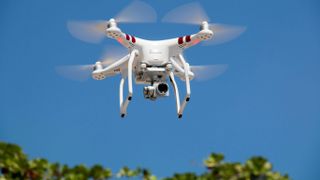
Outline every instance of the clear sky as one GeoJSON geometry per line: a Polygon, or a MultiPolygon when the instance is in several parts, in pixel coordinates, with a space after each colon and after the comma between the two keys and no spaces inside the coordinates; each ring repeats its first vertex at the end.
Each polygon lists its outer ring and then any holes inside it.
{"type": "MultiPolygon", "coordinates": [[[[204,0],[199,2],[204,6],[213,22],[247,26],[247,31],[237,39],[225,44],[214,46],[198,46],[188,49],[185,53],[192,65],[209,64],[228,64],[229,68],[221,77],[205,82],[192,82],[192,97],[182,120],[177,120],[173,91],[170,97],[153,102],[143,99],[142,86],[134,86],[134,98],[128,109],[128,118],[120,119],[119,112],[118,91],[120,77],[115,77],[102,81],[89,80],[85,82],[71,81],[56,75],[55,66],[66,64],[85,64],[94,63],[108,45],[118,45],[115,41],[106,38],[101,44],[88,44],[72,37],[66,27],[67,20],[84,20],[109,19],[131,1],[83,0],[66,1],[62,0],[50,1],[45,0],[19,1],[1,0],[0,8],[0,140],[19,144],[31,158],[40,157],[73,165],[79,163],[90,165],[98,162],[116,171],[125,164],[133,168],[139,166],[150,168],[156,175],[163,177],[178,172],[190,171],[201,172],[204,168],[198,166],[210,152],[223,152],[229,161],[244,161],[253,155],[263,155],[273,163],[276,170],[289,173],[293,179],[315,180],[319,178],[320,126],[320,4],[318,0],[266,0],[262,1],[250,0],[228,0],[222,1],[204,0]]],[[[149,39],[161,39],[189,34],[197,31],[199,27],[183,25],[165,24],[159,22],[154,24],[120,24],[121,29],[125,32],[149,39]]],[[[189,1],[177,0],[175,1],[153,1],[147,2],[157,10],[159,20],[168,11],[189,1]]]]}

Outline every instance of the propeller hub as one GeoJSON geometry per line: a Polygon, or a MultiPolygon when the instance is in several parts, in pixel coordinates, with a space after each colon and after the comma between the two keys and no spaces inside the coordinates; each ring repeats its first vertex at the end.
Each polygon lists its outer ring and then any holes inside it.
{"type": "Polygon", "coordinates": [[[93,67],[93,71],[97,71],[98,70],[99,71],[103,69],[102,63],[99,61],[97,61],[93,67]]]}
{"type": "Polygon", "coordinates": [[[117,23],[116,23],[115,19],[111,18],[108,22],[107,28],[113,27],[117,27],[117,23]]]}
{"type": "Polygon", "coordinates": [[[209,25],[207,21],[203,21],[200,26],[200,30],[208,30],[209,29],[209,25]]]}

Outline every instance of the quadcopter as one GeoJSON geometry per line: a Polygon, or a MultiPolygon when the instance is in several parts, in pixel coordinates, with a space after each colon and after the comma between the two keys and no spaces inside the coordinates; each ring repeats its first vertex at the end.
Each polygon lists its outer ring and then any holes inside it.
{"type": "MultiPolygon", "coordinates": [[[[120,12],[117,16],[106,21],[85,21],[87,22],[72,21],[68,22],[68,28],[72,35],[82,40],[89,42],[99,42],[105,37],[112,38],[118,42],[128,50],[128,54],[116,60],[111,61],[106,59],[99,61],[92,65],[72,66],[68,66],[81,71],[86,71],[90,73],[93,79],[100,80],[120,74],[121,76],[119,93],[120,107],[120,116],[125,117],[127,113],[127,109],[130,102],[133,98],[133,80],[137,84],[145,85],[143,89],[143,95],[145,99],[155,100],[161,97],[165,97],[169,96],[169,81],[174,90],[178,118],[182,117],[185,108],[190,99],[191,94],[190,81],[202,75],[209,76],[215,76],[222,73],[226,69],[226,65],[196,66],[190,66],[183,55],[184,50],[200,43],[206,41],[212,44],[226,42],[236,37],[243,32],[245,28],[238,26],[230,26],[218,24],[208,24],[209,19],[200,4],[196,3],[192,3],[181,6],[169,12],[162,20],[163,22],[193,24],[198,24],[200,29],[197,33],[164,40],[149,40],[141,38],[125,33],[119,28],[118,23],[129,22],[154,22],[156,19],[156,14],[153,8],[147,4],[141,1],[135,1],[120,12]],[[186,93],[181,102],[178,86],[175,79],[176,77],[185,82],[186,93]],[[128,86],[126,98],[124,100],[124,86],[126,80],[128,86]]],[[[70,71],[70,68],[66,68],[62,71],[70,71]]]]}

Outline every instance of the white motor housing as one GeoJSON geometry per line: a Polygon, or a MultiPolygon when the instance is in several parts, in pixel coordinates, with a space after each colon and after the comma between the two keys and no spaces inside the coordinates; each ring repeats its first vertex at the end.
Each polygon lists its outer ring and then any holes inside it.
{"type": "Polygon", "coordinates": [[[103,67],[101,63],[101,62],[98,61],[93,67],[92,78],[96,80],[102,80],[106,78],[106,76],[104,72],[103,71],[103,67]]]}

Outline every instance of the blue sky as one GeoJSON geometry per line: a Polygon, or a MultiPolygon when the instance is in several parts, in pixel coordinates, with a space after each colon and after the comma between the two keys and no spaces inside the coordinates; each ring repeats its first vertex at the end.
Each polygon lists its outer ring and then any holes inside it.
{"type": "MultiPolygon", "coordinates": [[[[247,31],[239,38],[231,42],[216,46],[197,46],[189,49],[185,52],[190,64],[228,64],[229,68],[221,77],[205,82],[192,82],[192,98],[181,121],[176,118],[174,95],[155,102],[144,100],[142,94],[142,86],[134,86],[134,99],[128,110],[128,117],[124,119],[119,118],[118,98],[119,76],[102,81],[91,80],[84,82],[71,81],[58,76],[54,70],[56,66],[64,64],[83,64],[94,63],[108,45],[118,45],[115,41],[106,38],[101,44],[88,44],[72,37],[67,30],[66,25],[67,20],[84,20],[109,19],[131,1],[116,1],[112,3],[106,0],[56,1],[13,1],[5,0],[0,2],[0,79],[1,83],[0,104],[0,140],[20,144],[31,157],[44,157],[50,160],[70,164],[84,163],[88,165],[99,163],[109,167],[116,171],[123,166],[135,167],[139,166],[151,168],[155,174],[162,177],[178,172],[191,171],[202,172],[203,168],[198,165],[211,152],[223,152],[229,161],[244,161],[253,155],[263,155],[273,163],[276,170],[288,173],[294,179],[317,179],[320,147],[320,34],[320,3],[315,0],[282,0],[257,1],[253,0],[199,1],[204,7],[213,22],[247,26],[247,31]]],[[[154,24],[120,24],[121,29],[125,32],[148,39],[161,39],[189,34],[199,30],[196,26],[165,24],[159,22],[154,24]]],[[[168,11],[190,1],[153,1],[147,2],[157,10],[159,19],[168,11]]]]}

